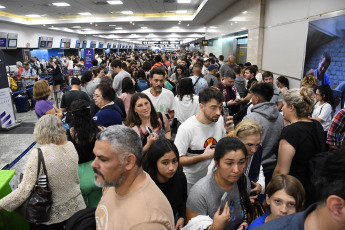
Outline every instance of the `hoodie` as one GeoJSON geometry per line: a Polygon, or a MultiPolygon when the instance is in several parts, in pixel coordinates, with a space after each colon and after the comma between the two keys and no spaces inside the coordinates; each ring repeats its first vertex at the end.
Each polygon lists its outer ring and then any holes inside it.
{"type": "Polygon", "coordinates": [[[274,169],[277,161],[276,156],[272,151],[273,146],[279,141],[281,133],[283,129],[284,125],[283,116],[279,112],[275,103],[271,102],[265,102],[254,105],[251,109],[251,113],[247,115],[244,119],[250,119],[255,121],[262,126],[263,130],[263,134],[261,138],[261,144],[263,149],[262,158],[262,165],[264,170],[270,169],[274,169]]]}
{"type": "Polygon", "coordinates": [[[243,77],[239,76],[236,76],[235,80],[234,85],[237,91],[240,95],[241,99],[242,98],[245,96],[246,88],[245,89],[246,85],[246,81],[243,77]]]}

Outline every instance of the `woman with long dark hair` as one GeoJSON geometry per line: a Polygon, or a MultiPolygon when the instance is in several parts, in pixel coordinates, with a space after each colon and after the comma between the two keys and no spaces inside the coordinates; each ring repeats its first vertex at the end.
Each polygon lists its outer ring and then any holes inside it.
{"type": "MultiPolygon", "coordinates": [[[[52,75],[52,79],[54,84],[50,85],[51,95],[51,100],[53,98],[54,88],[53,88],[55,84],[55,89],[58,93],[59,90],[60,92],[60,85],[64,83],[64,80],[62,68],[59,62],[58,61],[54,61],[52,64],[52,69],[51,71],[52,75]]],[[[62,94],[59,92],[57,96],[60,98],[60,94],[62,94]]]]}
{"type": "Polygon", "coordinates": [[[223,137],[216,145],[214,155],[215,166],[213,172],[200,179],[191,189],[187,200],[186,217],[186,223],[192,218],[199,215],[207,215],[215,220],[209,229],[241,229],[249,223],[252,215],[250,199],[249,200],[250,186],[249,179],[243,174],[246,167],[247,150],[244,144],[239,139],[231,137],[223,137]],[[220,209],[224,209],[224,212],[229,212],[226,219],[221,223],[216,223],[216,220],[219,220],[218,216],[223,215],[220,209]],[[232,211],[230,215],[229,209],[232,211]]]}
{"type": "Polygon", "coordinates": [[[180,78],[184,77],[184,70],[183,72],[184,68],[180,65],[178,65],[175,69],[174,73],[170,76],[170,81],[171,81],[176,84],[178,81],[179,83],[180,78]]]}
{"type": "Polygon", "coordinates": [[[333,92],[328,84],[325,85],[319,86],[316,89],[315,96],[316,104],[314,105],[314,109],[312,115],[312,119],[319,121],[323,127],[327,135],[328,130],[332,123],[333,115],[334,117],[335,108],[333,96],[333,92]]]}
{"type": "Polygon", "coordinates": [[[132,97],[134,93],[136,93],[134,85],[132,79],[127,77],[122,80],[122,94],[120,96],[124,104],[126,112],[127,115],[128,113],[128,112],[130,104],[131,97],[132,97]]]}
{"type": "Polygon", "coordinates": [[[186,176],[179,168],[179,155],[178,151],[176,147],[172,141],[167,139],[159,139],[152,144],[149,150],[146,154],[143,161],[143,168],[151,177],[167,198],[172,207],[175,219],[175,229],[177,230],[181,229],[184,225],[184,221],[186,217],[187,184],[186,176]]]}
{"type": "Polygon", "coordinates": [[[160,138],[164,138],[171,139],[171,134],[169,122],[165,114],[157,113],[151,101],[147,95],[143,93],[136,93],[131,97],[130,107],[128,113],[127,122],[128,126],[135,130],[140,137],[142,141],[143,147],[143,152],[146,153],[150,147],[153,142],[160,138]],[[152,131],[151,135],[148,130],[152,131]]]}
{"type": "Polygon", "coordinates": [[[148,85],[149,87],[149,82],[147,80],[146,74],[144,70],[143,71],[142,69],[138,71],[137,74],[136,90],[137,92],[141,92],[149,88],[148,85]]]}
{"type": "Polygon", "coordinates": [[[71,115],[70,129],[66,130],[68,140],[73,143],[77,151],[79,157],[78,164],[78,173],[80,182],[80,186],[81,190],[84,200],[88,207],[96,207],[102,195],[102,190],[94,184],[94,173],[91,164],[95,157],[93,153],[93,149],[95,144],[96,135],[101,129],[92,118],[90,114],[90,106],[88,102],[84,100],[80,99],[72,102],[70,108],[72,116],[71,115]]]}
{"type": "Polygon", "coordinates": [[[180,123],[182,123],[186,120],[191,116],[196,114],[200,111],[199,102],[199,96],[195,93],[192,80],[191,78],[180,78],[179,82],[179,86],[177,89],[177,94],[175,97],[175,116],[180,123]]]}

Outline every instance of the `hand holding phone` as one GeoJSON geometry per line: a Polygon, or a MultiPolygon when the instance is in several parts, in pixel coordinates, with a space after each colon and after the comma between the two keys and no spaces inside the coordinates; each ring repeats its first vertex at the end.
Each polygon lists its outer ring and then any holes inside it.
{"type": "Polygon", "coordinates": [[[227,200],[227,194],[228,196],[227,192],[224,192],[224,193],[221,199],[220,208],[220,215],[222,213],[226,204],[227,200]]]}
{"type": "Polygon", "coordinates": [[[147,133],[150,135],[152,134],[153,136],[153,133],[152,129],[148,126],[146,126],[147,133]]]}

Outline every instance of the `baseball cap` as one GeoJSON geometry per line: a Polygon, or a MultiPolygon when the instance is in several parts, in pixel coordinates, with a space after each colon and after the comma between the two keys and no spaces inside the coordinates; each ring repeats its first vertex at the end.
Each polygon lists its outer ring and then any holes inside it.
{"type": "Polygon", "coordinates": [[[218,68],[217,67],[217,66],[212,64],[208,66],[208,70],[211,71],[218,68]]]}

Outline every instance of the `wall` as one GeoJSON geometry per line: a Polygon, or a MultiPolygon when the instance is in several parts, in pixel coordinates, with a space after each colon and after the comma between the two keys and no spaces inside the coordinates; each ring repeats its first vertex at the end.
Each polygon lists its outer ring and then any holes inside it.
{"type": "Polygon", "coordinates": [[[345,0],[330,0],[326,1],[322,0],[265,0],[265,11],[264,30],[263,37],[264,35],[262,58],[262,69],[271,71],[276,75],[286,75],[289,79],[291,88],[300,87],[301,79],[303,75],[307,33],[309,21],[322,18],[333,12],[345,9],[345,0]]]}
{"type": "MultiPolygon", "coordinates": [[[[248,30],[248,42],[247,61],[248,61],[261,67],[263,32],[263,18],[264,14],[261,0],[241,0],[236,2],[229,8],[225,10],[212,20],[206,24],[206,29],[205,38],[209,39],[222,37],[224,33],[227,35],[246,30],[248,30]],[[216,26],[216,29],[212,29],[211,26],[216,26]],[[243,14],[243,11],[247,11],[247,14],[243,14]]],[[[205,47],[206,54],[212,52],[217,56],[223,54],[227,60],[228,54],[236,54],[235,46],[229,46],[229,44],[217,42],[213,47],[205,47]]]]}

